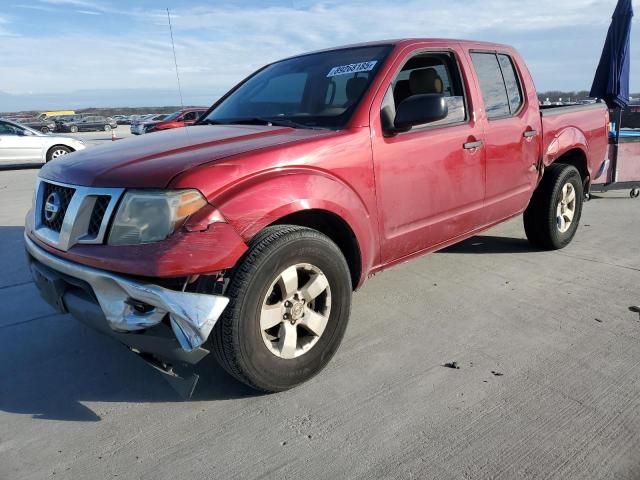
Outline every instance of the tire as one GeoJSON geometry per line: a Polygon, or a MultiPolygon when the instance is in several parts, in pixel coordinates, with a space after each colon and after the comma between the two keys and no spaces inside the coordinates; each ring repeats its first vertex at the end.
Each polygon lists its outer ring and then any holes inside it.
{"type": "Polygon", "coordinates": [[[78,127],[76,126],[71,126],[69,129],[71,133],[77,133],[78,131],[78,127]]]}
{"type": "Polygon", "coordinates": [[[581,216],[583,201],[583,186],[581,176],[577,169],[573,166],[559,163],[547,167],[540,183],[535,191],[523,217],[525,231],[530,244],[541,249],[552,250],[562,249],[570,243],[575,235],[581,216]],[[572,201],[565,201],[573,197],[572,201]]]}
{"type": "Polygon", "coordinates": [[[55,145],[48,150],[46,157],[46,161],[48,162],[54,159],[67,154],[73,151],[71,148],[63,145],[55,145]]]}
{"type": "Polygon", "coordinates": [[[111,131],[111,126],[107,124],[107,125],[104,126],[104,131],[109,132],[107,131],[111,131]]]}
{"type": "Polygon", "coordinates": [[[640,195],[640,188],[636,188],[638,187],[634,188],[630,191],[630,198],[634,199],[639,197],[640,195]]]}
{"type": "Polygon", "coordinates": [[[42,133],[46,134],[50,132],[49,128],[47,127],[42,127],[41,130],[42,133]]]}
{"type": "Polygon", "coordinates": [[[209,341],[216,360],[232,376],[256,390],[271,392],[287,390],[311,378],[324,368],[336,351],[343,337],[350,313],[352,286],[349,268],[341,251],[329,238],[314,230],[302,227],[284,225],[266,228],[250,242],[249,249],[233,270],[226,294],[230,299],[230,303],[216,325],[209,341]],[[323,326],[314,333],[305,326],[314,324],[321,317],[323,326]],[[283,278],[293,279],[287,272],[296,272],[294,281],[285,282],[283,278]],[[297,292],[292,296],[283,294],[285,290],[297,292]],[[314,298],[305,303],[305,297],[314,298]],[[276,314],[269,317],[265,312],[276,314]]]}

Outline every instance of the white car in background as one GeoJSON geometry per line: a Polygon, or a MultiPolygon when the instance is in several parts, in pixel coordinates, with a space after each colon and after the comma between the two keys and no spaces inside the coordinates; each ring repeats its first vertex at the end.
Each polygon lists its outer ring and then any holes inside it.
{"type": "Polygon", "coordinates": [[[87,147],[83,141],[69,137],[41,133],[33,129],[17,123],[0,119],[0,165],[40,164],[77,150],[81,150],[87,147]]]}

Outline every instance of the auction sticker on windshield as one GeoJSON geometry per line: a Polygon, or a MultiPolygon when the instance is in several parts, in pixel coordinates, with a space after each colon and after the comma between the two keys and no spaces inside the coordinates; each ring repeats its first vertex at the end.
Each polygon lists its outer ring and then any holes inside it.
{"type": "Polygon", "coordinates": [[[369,61],[340,66],[334,67],[331,69],[327,75],[327,77],[330,77],[347,74],[354,73],[371,71],[374,67],[378,61],[369,61]]]}

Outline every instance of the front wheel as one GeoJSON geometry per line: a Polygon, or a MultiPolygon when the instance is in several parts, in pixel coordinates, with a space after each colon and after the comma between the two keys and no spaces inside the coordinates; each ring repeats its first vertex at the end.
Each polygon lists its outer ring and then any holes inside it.
{"type": "Polygon", "coordinates": [[[71,133],[77,133],[78,131],[78,127],[76,126],[71,126],[70,129],[69,129],[71,133]]]}
{"type": "Polygon", "coordinates": [[[270,392],[286,390],[313,377],[327,364],[337,350],[345,331],[350,312],[352,289],[351,276],[345,259],[340,250],[329,238],[314,230],[295,226],[278,226],[267,228],[253,240],[248,251],[234,270],[227,292],[230,303],[215,327],[211,339],[213,352],[220,365],[235,378],[255,389],[270,392]]]}
{"type": "Polygon", "coordinates": [[[584,196],[582,179],[577,169],[573,166],[559,163],[546,168],[543,178],[535,191],[529,205],[524,213],[524,227],[529,242],[536,247],[552,250],[563,248],[570,243],[575,235],[580,220],[584,196]]]}
{"type": "Polygon", "coordinates": [[[50,131],[51,130],[47,127],[42,127],[41,130],[42,133],[45,134],[49,133],[50,131]]]}
{"type": "Polygon", "coordinates": [[[53,147],[47,152],[46,161],[48,162],[54,159],[67,154],[71,152],[73,150],[72,149],[63,145],[57,145],[53,147]]]}

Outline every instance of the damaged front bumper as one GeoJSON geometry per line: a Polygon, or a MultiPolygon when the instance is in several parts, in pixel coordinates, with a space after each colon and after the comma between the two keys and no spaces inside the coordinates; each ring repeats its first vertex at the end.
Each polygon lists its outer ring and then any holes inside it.
{"type": "MultiPolygon", "coordinates": [[[[127,277],[62,259],[42,249],[25,234],[25,243],[34,280],[45,300],[63,313],[70,312],[81,320],[86,320],[91,316],[93,325],[101,320],[92,318],[102,316],[110,331],[105,331],[135,349],[132,343],[139,343],[143,336],[130,334],[140,333],[162,324],[164,319],[168,318],[175,339],[186,354],[197,351],[204,351],[203,355],[196,355],[196,362],[208,352],[200,348],[209,336],[215,324],[229,302],[228,298],[223,296],[177,291],[138,281],[127,277]],[[92,296],[82,289],[87,286],[91,289],[92,296]]],[[[173,351],[171,355],[162,355],[182,359],[189,357],[173,351]]],[[[142,344],[143,349],[155,354],[153,344],[147,348],[142,344]]],[[[172,339],[163,338],[165,342],[172,339]]]]}

